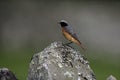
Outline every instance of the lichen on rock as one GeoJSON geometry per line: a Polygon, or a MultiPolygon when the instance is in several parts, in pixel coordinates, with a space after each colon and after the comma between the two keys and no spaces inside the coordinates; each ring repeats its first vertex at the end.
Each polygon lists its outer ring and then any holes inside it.
{"type": "Polygon", "coordinates": [[[34,55],[31,61],[29,68],[28,76],[27,80],[96,80],[95,75],[91,68],[90,67],[89,63],[85,57],[78,51],[77,51],[71,47],[63,44],[62,42],[54,42],[49,45],[49,46],[39,53],[35,54],[34,55]]]}

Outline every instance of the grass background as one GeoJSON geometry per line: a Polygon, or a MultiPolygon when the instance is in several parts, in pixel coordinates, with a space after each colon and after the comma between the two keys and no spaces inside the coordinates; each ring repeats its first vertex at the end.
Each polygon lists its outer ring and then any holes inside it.
{"type": "MultiPolygon", "coordinates": [[[[92,51],[87,51],[86,53],[82,53],[89,60],[90,64],[90,66],[93,70],[96,75],[97,80],[104,80],[110,75],[112,75],[116,77],[117,79],[118,80],[120,79],[120,65],[119,63],[120,59],[118,54],[118,59],[117,57],[113,57],[113,55],[108,55],[107,52],[97,52],[97,50],[94,54],[92,51]]],[[[25,49],[21,49],[23,50],[13,51],[5,51],[0,53],[4,53],[5,54],[1,54],[0,57],[0,68],[5,67],[6,67],[12,71],[13,71],[16,76],[19,80],[26,80],[27,75],[28,73],[29,65],[31,58],[36,53],[34,50],[30,49],[31,50],[25,49]]],[[[39,53],[39,50],[38,51],[39,53]]]]}

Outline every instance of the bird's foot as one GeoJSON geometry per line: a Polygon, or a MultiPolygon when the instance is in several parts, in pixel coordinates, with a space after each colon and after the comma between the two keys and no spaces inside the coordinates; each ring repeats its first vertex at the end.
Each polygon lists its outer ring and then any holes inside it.
{"type": "Polygon", "coordinates": [[[67,43],[63,44],[64,45],[66,45],[72,48],[70,45],[72,42],[67,43]]]}

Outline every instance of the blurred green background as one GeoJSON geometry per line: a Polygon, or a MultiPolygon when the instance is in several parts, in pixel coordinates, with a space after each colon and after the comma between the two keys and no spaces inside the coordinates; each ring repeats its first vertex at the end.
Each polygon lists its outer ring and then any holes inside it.
{"type": "Polygon", "coordinates": [[[86,1],[88,0],[82,1],[73,0],[61,1],[46,1],[48,0],[40,1],[16,1],[13,0],[9,1],[0,1],[0,68],[5,67],[9,68],[10,70],[14,72],[19,80],[25,80],[27,76],[29,65],[32,55],[41,51],[51,43],[55,41],[60,41],[65,43],[68,42],[62,35],[60,29],[61,31],[61,29],[58,23],[61,19],[67,20],[73,27],[74,31],[77,33],[79,38],[87,49],[86,53],[82,51],[77,45],[74,44],[70,45],[76,48],[74,49],[80,50],[82,54],[86,56],[90,63],[90,65],[96,75],[97,80],[105,80],[108,76],[112,74],[114,76],[119,80],[120,80],[120,26],[120,2],[118,1],[98,1],[100,0],[92,1],[86,1]]]}

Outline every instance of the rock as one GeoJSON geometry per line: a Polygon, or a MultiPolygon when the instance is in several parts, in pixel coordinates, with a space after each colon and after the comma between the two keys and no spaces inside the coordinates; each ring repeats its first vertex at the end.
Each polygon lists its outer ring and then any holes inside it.
{"type": "Polygon", "coordinates": [[[117,80],[114,76],[110,75],[107,79],[108,80],[117,80]]]}
{"type": "Polygon", "coordinates": [[[13,73],[14,72],[12,72],[6,68],[1,68],[0,71],[0,80],[17,80],[17,79],[13,73]]]}
{"type": "Polygon", "coordinates": [[[64,43],[58,42],[54,42],[46,48],[41,52],[38,53],[33,56],[29,66],[29,70],[27,80],[96,80],[95,75],[91,68],[90,69],[89,63],[85,57],[78,51],[77,51],[71,47],[63,44],[64,43]]]}

